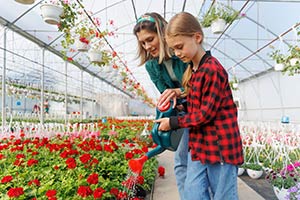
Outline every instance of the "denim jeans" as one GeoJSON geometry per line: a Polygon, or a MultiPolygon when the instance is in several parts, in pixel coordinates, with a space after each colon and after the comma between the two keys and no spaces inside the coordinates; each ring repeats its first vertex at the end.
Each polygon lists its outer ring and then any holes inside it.
{"type": "Polygon", "coordinates": [[[211,200],[209,199],[218,200],[238,200],[237,183],[237,172],[238,168],[237,166],[225,163],[221,165],[222,164],[203,164],[199,161],[192,161],[190,151],[188,154],[188,165],[187,174],[184,191],[184,200],[211,200]]]}
{"type": "Polygon", "coordinates": [[[184,192],[184,187],[187,171],[187,165],[188,147],[189,133],[188,129],[184,129],[184,131],[181,140],[177,149],[175,153],[174,171],[175,173],[176,181],[178,190],[181,200],[184,200],[183,196],[184,192]]]}

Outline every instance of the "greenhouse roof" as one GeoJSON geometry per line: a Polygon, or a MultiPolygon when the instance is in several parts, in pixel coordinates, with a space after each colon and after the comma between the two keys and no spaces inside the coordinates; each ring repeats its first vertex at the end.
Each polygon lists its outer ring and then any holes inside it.
{"type": "MultiPolygon", "coordinates": [[[[288,52],[289,46],[297,43],[297,29],[299,18],[300,1],[292,0],[259,0],[255,1],[239,0],[198,1],[194,0],[175,1],[167,0],[162,1],[146,0],[82,0],[75,3],[81,2],[85,16],[99,19],[101,24],[98,28],[99,31],[112,30],[113,34],[105,36],[105,43],[104,47],[107,51],[116,52],[115,63],[118,63],[119,71],[128,73],[131,79],[140,84],[149,96],[156,100],[159,94],[143,66],[138,66],[137,51],[137,43],[132,31],[138,17],[147,12],[158,12],[168,20],[175,14],[184,10],[193,14],[201,20],[206,12],[211,9],[211,6],[220,3],[231,6],[239,13],[239,18],[228,25],[222,34],[213,34],[210,28],[204,28],[204,46],[206,50],[211,50],[212,55],[218,58],[228,72],[231,80],[235,75],[241,82],[272,70],[274,62],[269,55],[276,49],[288,52]]],[[[27,5],[21,4],[14,1],[7,1],[1,0],[1,18],[0,22],[26,37],[60,57],[63,57],[61,42],[64,38],[64,33],[60,32],[56,25],[49,25],[42,20],[40,7],[44,1],[37,1],[33,4],[27,5]]],[[[99,67],[91,64],[86,53],[74,50],[66,53],[67,58],[73,60],[76,66],[110,84],[119,91],[123,91],[131,97],[130,91],[124,90],[123,86],[112,77],[120,75],[118,74],[107,75],[106,66],[99,67]]],[[[28,44],[21,39],[12,47],[10,42],[19,38],[10,36],[7,45],[19,56],[26,58],[30,55],[31,59],[35,58],[39,60],[41,55],[34,46],[34,51],[28,51],[28,44]]],[[[31,82],[39,81],[39,74],[32,69],[28,68],[27,79],[31,82]]],[[[50,72],[45,75],[46,82],[54,84],[63,77],[52,76],[50,72]]],[[[10,69],[11,78],[20,79],[25,77],[19,70],[10,69]]],[[[50,63],[63,62],[52,58],[45,58],[46,65],[50,63]]],[[[5,49],[2,34],[1,49],[5,49]]],[[[62,64],[56,70],[61,71],[62,64]]],[[[74,45],[69,48],[75,49],[74,45]]]]}

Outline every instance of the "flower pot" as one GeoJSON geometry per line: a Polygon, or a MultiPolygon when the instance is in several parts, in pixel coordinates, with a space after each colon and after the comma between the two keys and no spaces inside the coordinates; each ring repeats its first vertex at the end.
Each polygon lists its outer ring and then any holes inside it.
{"type": "Polygon", "coordinates": [[[300,64],[300,59],[298,58],[291,58],[290,60],[290,64],[291,66],[295,66],[296,64],[300,64]]]}
{"type": "Polygon", "coordinates": [[[79,39],[75,41],[76,47],[78,51],[83,52],[87,52],[89,50],[90,46],[89,44],[83,42],[82,43],[79,39]]]}
{"type": "Polygon", "coordinates": [[[19,3],[29,5],[27,4],[32,4],[36,1],[34,0],[14,0],[19,3]]]}
{"type": "Polygon", "coordinates": [[[288,192],[287,193],[288,189],[284,189],[284,188],[279,189],[278,187],[274,186],[273,185],[273,190],[275,194],[278,199],[279,200],[283,200],[287,199],[284,197],[286,197],[288,192]]]}
{"type": "Polygon", "coordinates": [[[240,176],[244,173],[245,169],[240,167],[238,169],[238,176],[240,176]]]}
{"type": "Polygon", "coordinates": [[[249,169],[246,170],[248,175],[249,175],[250,178],[254,179],[258,179],[262,176],[263,172],[263,170],[258,170],[260,171],[249,169]]]}
{"type": "Polygon", "coordinates": [[[276,63],[274,67],[274,70],[277,71],[282,71],[284,68],[285,67],[283,63],[276,63]]]}
{"type": "Polygon", "coordinates": [[[216,34],[220,34],[225,30],[226,22],[224,19],[216,19],[218,20],[214,20],[211,25],[211,29],[212,33],[216,34]]]}
{"type": "Polygon", "coordinates": [[[233,83],[232,86],[235,90],[236,89],[238,88],[238,83],[233,83]]]}
{"type": "Polygon", "coordinates": [[[60,17],[63,13],[63,8],[59,6],[51,4],[42,4],[40,8],[41,10],[42,16],[45,22],[54,25],[56,25],[60,23],[60,17]]]}
{"type": "Polygon", "coordinates": [[[90,50],[88,55],[91,62],[94,63],[98,63],[102,62],[102,55],[101,51],[94,50],[90,50]]]}

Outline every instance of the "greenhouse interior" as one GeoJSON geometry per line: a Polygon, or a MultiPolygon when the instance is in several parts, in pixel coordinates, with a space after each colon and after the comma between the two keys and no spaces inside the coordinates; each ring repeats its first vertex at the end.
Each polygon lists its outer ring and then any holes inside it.
{"type": "MultiPolygon", "coordinates": [[[[163,111],[158,109],[158,101],[162,94],[146,66],[148,62],[159,59],[145,48],[152,41],[139,41],[139,35],[143,30],[135,34],[134,29],[138,23],[150,22],[155,24],[157,19],[149,15],[154,12],[169,22],[177,13],[186,12],[192,14],[198,21],[203,31],[202,47],[221,63],[229,78],[225,81],[237,114],[238,132],[241,140],[243,163],[236,165],[239,199],[280,199],[300,200],[300,92],[294,92],[300,84],[300,33],[299,0],[159,0],[1,0],[0,32],[1,103],[0,166],[0,199],[38,200],[117,199],[141,200],[146,199],[161,200],[176,199],[187,200],[180,191],[175,180],[174,156],[179,147],[180,138],[174,143],[174,133],[181,133],[179,129],[166,131],[158,128],[160,123],[154,120],[167,117],[173,118],[178,115],[177,122],[185,117],[174,113],[178,106],[170,107],[163,111]]],[[[201,121],[203,104],[199,107],[200,124],[181,128],[190,128],[190,137],[196,132],[205,135],[204,127],[208,125],[201,121]]],[[[188,116],[194,102],[192,97],[187,96],[187,109],[184,115],[188,116]]],[[[166,65],[158,65],[166,68],[167,76],[173,78],[175,67],[172,75],[166,65]]],[[[154,28],[164,28],[162,22],[154,28]]],[[[189,139],[188,148],[194,142],[189,139]]],[[[163,79],[162,73],[156,79],[163,79]]]]}

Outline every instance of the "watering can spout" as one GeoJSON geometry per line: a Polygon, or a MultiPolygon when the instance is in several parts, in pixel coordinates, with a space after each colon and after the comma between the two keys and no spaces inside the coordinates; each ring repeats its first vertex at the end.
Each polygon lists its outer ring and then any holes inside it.
{"type": "MultiPolygon", "coordinates": [[[[155,123],[152,129],[151,135],[152,135],[153,142],[157,144],[157,147],[150,151],[140,158],[130,160],[128,164],[129,164],[130,169],[135,173],[140,174],[142,171],[144,163],[149,159],[165,151],[166,149],[172,151],[176,151],[183,133],[183,129],[167,131],[160,131],[158,130],[159,126],[159,123],[155,123]]],[[[172,102],[170,102],[166,107],[162,108],[161,107],[157,108],[157,114],[156,119],[162,118],[163,117],[167,117],[176,115],[176,111],[172,108],[172,102]]]]}
{"type": "Polygon", "coordinates": [[[144,164],[148,159],[147,155],[145,155],[137,159],[133,159],[129,160],[129,163],[128,164],[132,172],[136,173],[137,174],[141,174],[143,167],[144,164]]]}

